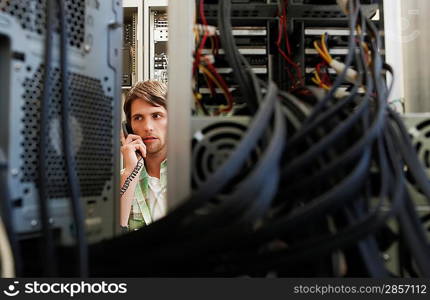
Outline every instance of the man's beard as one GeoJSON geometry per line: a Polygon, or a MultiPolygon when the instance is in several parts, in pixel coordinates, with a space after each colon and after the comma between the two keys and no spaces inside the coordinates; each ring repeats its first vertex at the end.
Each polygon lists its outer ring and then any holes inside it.
{"type": "Polygon", "coordinates": [[[157,140],[157,141],[150,143],[147,146],[146,144],[147,154],[151,155],[156,154],[162,150],[163,149],[163,145],[160,140],[157,140]]]}

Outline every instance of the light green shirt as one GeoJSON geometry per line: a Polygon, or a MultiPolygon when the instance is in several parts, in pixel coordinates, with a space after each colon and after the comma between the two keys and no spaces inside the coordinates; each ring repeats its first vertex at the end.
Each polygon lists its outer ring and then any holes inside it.
{"type": "Polygon", "coordinates": [[[161,163],[160,174],[160,179],[149,176],[145,168],[142,170],[139,178],[139,182],[136,188],[134,198],[132,204],[128,225],[129,225],[129,230],[136,230],[143,226],[148,225],[153,222],[162,217],[167,213],[166,193],[167,185],[167,161],[165,160],[161,163]]]}

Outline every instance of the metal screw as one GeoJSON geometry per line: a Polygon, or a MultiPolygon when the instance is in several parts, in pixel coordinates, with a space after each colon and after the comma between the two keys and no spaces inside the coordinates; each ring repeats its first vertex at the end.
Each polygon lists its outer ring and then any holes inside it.
{"type": "Polygon", "coordinates": [[[48,222],[50,223],[48,224],[54,224],[54,219],[53,218],[49,218],[48,222]]]}
{"type": "Polygon", "coordinates": [[[384,252],[383,257],[384,261],[386,262],[390,261],[391,258],[389,254],[385,253],[384,252]]]}
{"type": "Polygon", "coordinates": [[[88,53],[89,52],[91,51],[91,46],[89,44],[85,44],[84,47],[84,51],[88,53]]]}
{"type": "Polygon", "coordinates": [[[18,71],[21,69],[22,65],[18,63],[16,64],[15,65],[15,70],[18,71]]]}
{"type": "Polygon", "coordinates": [[[33,227],[37,226],[38,222],[37,220],[33,219],[33,221],[32,219],[30,223],[32,227],[33,225],[33,227]]]}
{"type": "Polygon", "coordinates": [[[84,51],[88,53],[89,52],[91,51],[93,43],[93,38],[92,34],[88,34],[85,39],[84,50],[84,51]]]}
{"type": "Polygon", "coordinates": [[[11,169],[11,172],[12,176],[17,176],[19,173],[18,169],[14,168],[15,169],[11,169]]]}

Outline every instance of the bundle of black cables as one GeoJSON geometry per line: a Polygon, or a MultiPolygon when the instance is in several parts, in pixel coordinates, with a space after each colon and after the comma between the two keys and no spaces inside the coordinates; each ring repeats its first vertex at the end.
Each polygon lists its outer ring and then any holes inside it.
{"type": "Polygon", "coordinates": [[[391,235],[398,237],[404,253],[400,265],[403,275],[426,276],[430,274],[430,247],[408,191],[410,187],[405,177],[405,168],[411,173],[421,190],[430,200],[430,184],[410,142],[406,131],[398,115],[386,105],[390,89],[385,82],[385,73],[393,70],[383,62],[380,52],[382,44],[380,35],[374,24],[364,16],[359,0],[349,0],[349,50],[345,63],[345,71],[339,75],[328,93],[310,87],[294,95],[278,90],[273,82],[260,82],[235,46],[231,27],[231,0],[219,1],[218,22],[222,44],[242,91],[247,93],[250,107],[256,107],[255,114],[243,139],[227,161],[182,205],[165,218],[140,230],[113,240],[94,245],[91,250],[91,275],[96,276],[110,275],[115,276],[264,276],[270,272],[283,276],[361,276],[382,277],[395,276],[385,265],[381,253],[386,232],[394,232],[387,226],[388,222],[396,223],[400,231],[391,235]],[[349,95],[341,99],[335,97],[336,91],[345,79],[348,70],[354,62],[358,73],[357,79],[349,95]],[[238,183],[235,179],[258,144],[263,149],[260,159],[238,183]],[[368,43],[372,56],[371,64],[366,59],[364,43],[368,43]],[[363,87],[365,91],[364,95],[357,92],[363,87]],[[304,101],[304,95],[313,101],[304,101]]]}
{"type": "Polygon", "coordinates": [[[54,83],[53,82],[53,50],[55,29],[56,11],[59,18],[60,48],[60,61],[61,97],[62,145],[64,152],[64,157],[67,177],[69,185],[71,207],[76,235],[76,250],[73,256],[77,257],[76,264],[73,268],[75,272],[72,274],[77,274],[81,277],[86,277],[88,274],[88,267],[87,260],[88,254],[84,223],[83,209],[80,197],[80,189],[79,180],[76,173],[76,162],[73,150],[73,143],[72,136],[68,133],[72,132],[70,124],[71,100],[69,93],[69,81],[68,76],[69,72],[68,55],[68,34],[66,20],[66,5],[64,1],[56,0],[46,0],[46,30],[44,64],[43,92],[41,101],[40,124],[39,157],[40,159],[38,168],[39,174],[38,182],[39,206],[39,210],[41,222],[41,229],[43,241],[42,246],[42,263],[44,271],[44,276],[57,276],[58,274],[56,247],[53,236],[52,227],[49,222],[50,217],[48,183],[49,183],[48,148],[49,133],[48,135],[49,116],[52,103],[54,83]]]}

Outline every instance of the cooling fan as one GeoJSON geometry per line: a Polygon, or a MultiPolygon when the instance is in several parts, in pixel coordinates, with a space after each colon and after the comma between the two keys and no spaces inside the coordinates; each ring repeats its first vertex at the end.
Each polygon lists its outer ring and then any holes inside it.
{"type": "MultiPolygon", "coordinates": [[[[226,118],[194,117],[192,121],[192,130],[193,134],[192,143],[192,185],[193,189],[198,188],[204,182],[227,160],[229,156],[240,142],[247,129],[250,119],[247,117],[230,117],[226,118]]],[[[257,148],[252,154],[244,167],[243,173],[255,164],[261,151],[257,148]]],[[[236,180],[241,178],[237,175],[236,180]]]]}
{"type": "MultiPolygon", "coordinates": [[[[418,156],[426,170],[428,175],[430,176],[430,113],[423,113],[421,114],[406,114],[403,118],[405,124],[407,128],[412,141],[413,145],[417,152],[418,156]]],[[[424,198],[421,192],[417,186],[412,194],[414,200],[418,202],[418,204],[427,206],[428,202],[424,198]]],[[[412,185],[416,185],[414,181],[408,173],[408,178],[412,185]]]]}
{"type": "Polygon", "coordinates": [[[407,125],[413,125],[409,126],[409,133],[412,139],[417,152],[419,157],[430,174],[430,114],[424,114],[422,115],[414,115],[406,117],[406,121],[407,125]]]}
{"type": "MultiPolygon", "coordinates": [[[[407,129],[413,145],[417,152],[418,156],[426,170],[428,175],[430,176],[430,114],[407,114],[402,116],[405,125],[407,129]]],[[[406,177],[410,183],[409,190],[411,198],[415,203],[417,212],[420,217],[424,229],[429,237],[430,239],[430,208],[427,200],[409,172],[406,172],[406,177]]],[[[399,255],[399,244],[397,238],[384,253],[387,268],[394,274],[400,277],[398,261],[397,259],[399,255]]],[[[399,229],[394,220],[390,220],[388,223],[394,232],[399,232],[399,229]]]]}

